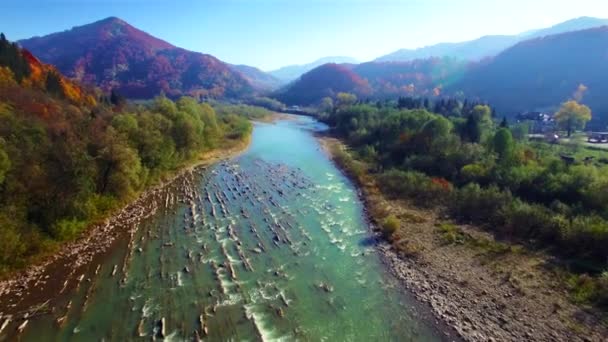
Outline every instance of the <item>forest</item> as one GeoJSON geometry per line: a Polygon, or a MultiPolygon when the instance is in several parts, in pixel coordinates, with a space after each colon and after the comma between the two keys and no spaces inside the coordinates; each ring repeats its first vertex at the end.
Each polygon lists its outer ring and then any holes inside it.
{"type": "Polygon", "coordinates": [[[580,300],[596,303],[604,307],[608,306],[608,275],[605,271],[608,253],[608,152],[588,151],[580,146],[564,146],[528,141],[526,128],[523,124],[510,125],[507,121],[492,117],[493,110],[488,105],[455,101],[440,101],[433,103],[419,99],[407,99],[369,104],[359,102],[354,95],[340,93],[334,103],[326,99],[320,117],[332,127],[334,133],[345,141],[351,149],[346,162],[350,171],[356,174],[369,173],[376,179],[381,191],[391,197],[408,199],[418,206],[440,208],[455,220],[480,226],[501,239],[548,251],[578,273],[569,280],[580,300]],[[567,153],[574,157],[562,158],[567,153]]]}
{"type": "MultiPolygon", "coordinates": [[[[98,91],[84,89],[68,80],[52,67],[41,63],[2,36],[0,40],[0,275],[27,264],[30,259],[53,251],[59,242],[76,238],[89,225],[104,218],[147,187],[158,182],[166,175],[195,160],[203,152],[247,139],[253,129],[246,116],[251,112],[248,108],[225,108],[216,103],[217,111],[208,104],[184,96],[175,102],[162,95],[145,104],[127,104],[118,93],[104,94],[98,91]]],[[[253,115],[264,115],[258,111],[253,115]]]]}

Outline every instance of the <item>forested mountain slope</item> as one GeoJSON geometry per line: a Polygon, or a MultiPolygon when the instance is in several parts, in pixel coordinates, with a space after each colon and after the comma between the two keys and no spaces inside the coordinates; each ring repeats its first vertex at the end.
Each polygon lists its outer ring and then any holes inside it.
{"type": "Polygon", "coordinates": [[[152,98],[162,91],[168,96],[176,98],[182,95],[219,98],[228,97],[238,97],[253,91],[253,87],[243,74],[225,63],[210,55],[194,52],[179,48],[139,30],[120,19],[113,17],[66,31],[20,41],[19,44],[31,51],[43,61],[54,65],[67,76],[85,84],[96,85],[107,91],[113,89],[130,98],[152,98]]]}

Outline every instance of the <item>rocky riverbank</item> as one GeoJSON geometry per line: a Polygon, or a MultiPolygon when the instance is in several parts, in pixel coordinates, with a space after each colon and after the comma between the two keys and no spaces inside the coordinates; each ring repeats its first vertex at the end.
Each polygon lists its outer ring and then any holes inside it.
{"type": "Polygon", "coordinates": [[[131,240],[141,221],[154,214],[164,200],[165,189],[174,185],[180,187],[184,177],[219,161],[235,157],[249,146],[249,139],[203,154],[189,166],[169,176],[161,183],[143,192],[132,202],[103,222],[91,226],[79,239],[62,245],[58,251],[41,262],[30,266],[5,280],[0,281],[0,327],[4,329],[19,322],[25,322],[34,315],[46,313],[53,310],[53,300],[79,286],[87,274],[95,273],[99,270],[92,270],[96,259],[104,256],[115,244],[131,240]]]}
{"type": "MultiPolygon", "coordinates": [[[[378,250],[389,269],[415,297],[430,307],[435,317],[454,329],[466,341],[607,341],[608,337],[606,326],[592,309],[576,305],[569,301],[563,283],[550,266],[550,258],[544,254],[528,251],[520,246],[508,246],[494,240],[492,236],[473,227],[447,223],[452,230],[472,241],[476,241],[475,247],[469,244],[447,243],[442,237],[442,228],[448,221],[437,211],[419,209],[404,201],[386,199],[378,190],[373,181],[373,177],[367,177],[365,184],[356,179],[367,207],[382,207],[386,213],[397,217],[401,220],[400,243],[410,247],[399,250],[383,239],[378,243],[378,250]]],[[[344,147],[338,140],[321,136],[320,141],[329,154],[344,147]]],[[[371,222],[381,222],[385,217],[374,217],[375,209],[370,215],[371,222]]]]}

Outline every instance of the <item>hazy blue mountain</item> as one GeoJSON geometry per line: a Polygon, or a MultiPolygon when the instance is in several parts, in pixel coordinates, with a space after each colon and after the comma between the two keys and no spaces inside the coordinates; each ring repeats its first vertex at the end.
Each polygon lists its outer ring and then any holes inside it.
{"type": "Polygon", "coordinates": [[[345,63],[355,64],[360,63],[355,59],[350,57],[340,56],[333,56],[321,58],[311,63],[306,64],[302,65],[292,65],[286,66],[276,70],[268,72],[271,75],[279,79],[285,83],[292,81],[298,78],[302,75],[322,65],[330,63],[342,64],[345,63]]]}
{"type": "Polygon", "coordinates": [[[581,102],[590,106],[594,113],[594,121],[607,121],[608,102],[606,98],[608,87],[606,80],[608,76],[608,26],[596,28],[534,38],[521,42],[492,58],[471,65],[462,79],[449,87],[449,92],[463,92],[467,98],[476,98],[490,103],[497,108],[500,114],[509,115],[523,111],[540,110],[554,110],[563,102],[571,98],[578,86],[582,84],[588,88],[581,102]]]}
{"type": "Polygon", "coordinates": [[[271,91],[276,89],[285,83],[272,75],[252,66],[244,65],[229,65],[232,69],[237,71],[243,75],[249,82],[255,88],[262,91],[271,91]]]}
{"type": "Polygon", "coordinates": [[[496,35],[486,36],[470,41],[455,43],[442,43],[421,48],[415,49],[402,49],[376,59],[376,61],[407,61],[424,58],[435,57],[451,57],[465,60],[474,61],[480,60],[486,57],[494,56],[508,48],[522,41],[529,39],[550,35],[586,29],[608,25],[608,19],[604,19],[588,17],[579,17],[547,28],[529,31],[518,35],[496,35]]]}

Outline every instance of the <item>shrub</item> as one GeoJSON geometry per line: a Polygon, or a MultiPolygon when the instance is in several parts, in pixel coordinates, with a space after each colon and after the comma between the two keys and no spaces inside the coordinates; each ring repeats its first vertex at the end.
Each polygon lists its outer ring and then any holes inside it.
{"type": "Polygon", "coordinates": [[[51,232],[54,238],[61,241],[70,240],[76,238],[81,231],[86,227],[86,222],[81,221],[76,219],[63,219],[54,224],[51,230],[51,232]]]}
{"type": "Polygon", "coordinates": [[[399,229],[400,225],[400,220],[396,217],[394,215],[390,215],[383,221],[382,226],[382,230],[383,232],[386,237],[390,237],[399,229]]]}
{"type": "Polygon", "coordinates": [[[19,234],[17,226],[13,222],[2,215],[0,218],[0,273],[5,272],[4,265],[12,265],[15,263],[16,259],[23,255],[26,250],[26,246],[23,241],[21,234],[19,234]]]}
{"type": "Polygon", "coordinates": [[[515,200],[504,212],[506,222],[503,229],[503,233],[511,237],[528,238],[541,238],[544,242],[557,241],[563,225],[567,223],[564,217],[555,213],[548,209],[540,205],[533,205],[517,200],[515,200]]]}
{"type": "Polygon", "coordinates": [[[562,230],[562,245],[563,249],[575,255],[591,257],[600,260],[606,260],[608,257],[608,231],[608,221],[596,215],[590,216],[584,216],[580,215],[571,220],[571,225],[566,229],[562,230]]]}
{"type": "Polygon", "coordinates": [[[421,247],[412,241],[406,239],[402,239],[397,241],[393,244],[395,248],[402,256],[410,258],[415,258],[419,256],[421,251],[421,247]]]}
{"type": "Polygon", "coordinates": [[[438,225],[438,228],[442,242],[445,244],[463,244],[466,240],[466,235],[456,226],[452,224],[448,223],[442,223],[438,225]]]}
{"type": "Polygon", "coordinates": [[[414,200],[418,205],[427,206],[443,203],[449,196],[449,194],[452,190],[452,185],[444,179],[440,178],[433,179],[419,172],[411,171],[390,170],[380,175],[378,179],[381,190],[385,193],[398,198],[406,198],[414,200]]]}
{"type": "Polygon", "coordinates": [[[598,293],[598,282],[596,281],[590,276],[586,274],[580,275],[571,275],[568,280],[567,283],[573,299],[576,303],[586,303],[594,301],[597,297],[598,293]]]}
{"type": "Polygon", "coordinates": [[[454,191],[454,195],[449,203],[448,208],[452,215],[460,219],[476,223],[484,224],[493,227],[503,225],[505,221],[503,209],[507,207],[512,202],[513,198],[510,192],[502,191],[494,186],[487,188],[481,188],[478,184],[470,183],[458,191],[454,191]]]}
{"type": "Polygon", "coordinates": [[[465,182],[486,182],[489,177],[490,171],[485,165],[478,163],[473,164],[469,164],[464,166],[460,171],[462,180],[465,182]]]}

